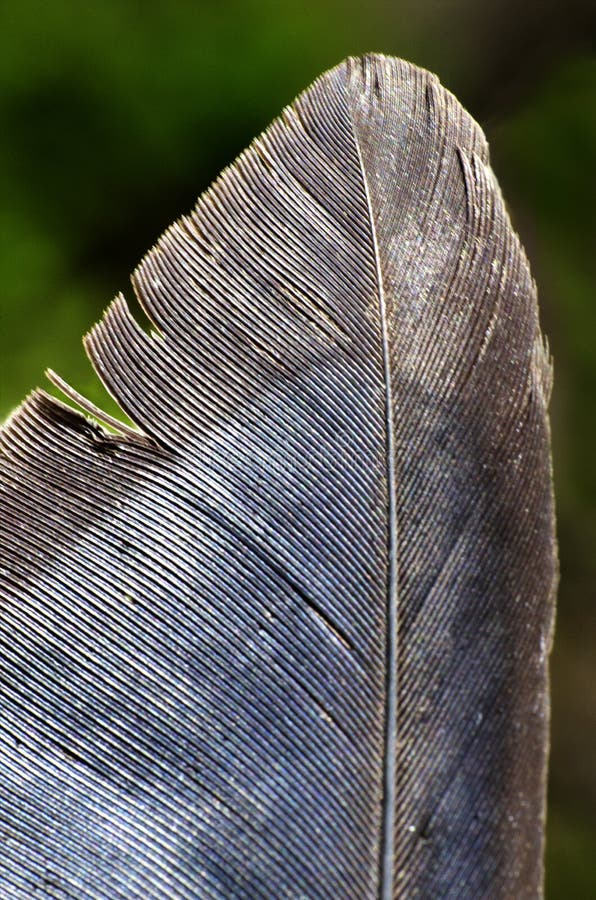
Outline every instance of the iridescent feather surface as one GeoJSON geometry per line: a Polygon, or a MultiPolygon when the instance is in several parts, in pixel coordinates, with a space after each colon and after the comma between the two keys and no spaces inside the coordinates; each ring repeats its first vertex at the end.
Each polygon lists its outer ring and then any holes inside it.
{"type": "MultiPolygon", "coordinates": [[[[488,161],[487,143],[477,124],[431,74],[396,59],[374,55],[346,61],[314,82],[151,249],[133,276],[134,290],[152,326],[143,331],[119,296],[84,341],[95,371],[136,426],[112,434],[84,415],[36,390],[0,431],[0,896],[4,898],[266,898],[384,900],[395,898],[537,898],[541,896],[548,718],[548,654],[551,645],[556,564],[547,407],[552,373],[538,323],[535,286],[488,161]]],[[[65,395],[87,412],[98,412],[64,384],[65,395]]]]}

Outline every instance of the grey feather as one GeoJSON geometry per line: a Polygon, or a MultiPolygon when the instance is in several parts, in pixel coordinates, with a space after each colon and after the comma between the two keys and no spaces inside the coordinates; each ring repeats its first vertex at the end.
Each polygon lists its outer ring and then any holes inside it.
{"type": "MultiPolygon", "coordinates": [[[[535,898],[541,896],[548,715],[547,661],[551,642],[556,571],[547,407],[552,373],[539,328],[534,284],[489,164],[481,129],[432,75],[396,59],[373,56],[340,64],[303,93],[163,237],[134,272],[133,286],[154,330],[143,332],[119,296],[84,342],[97,374],[135,424],[116,435],[37,390],[0,432],[0,832],[0,896],[11,897],[138,898],[535,898]]],[[[105,416],[58,379],[66,395],[87,412],[105,416]]]]}

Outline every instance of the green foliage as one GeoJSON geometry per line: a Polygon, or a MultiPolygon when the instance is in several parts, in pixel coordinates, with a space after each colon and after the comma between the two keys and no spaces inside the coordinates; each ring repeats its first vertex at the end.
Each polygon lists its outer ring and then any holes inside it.
{"type": "Polygon", "coordinates": [[[593,824],[576,816],[563,817],[558,811],[551,810],[548,834],[549,840],[546,894],[547,898],[573,898],[573,900],[590,900],[595,896],[594,859],[594,835],[593,824]]]}

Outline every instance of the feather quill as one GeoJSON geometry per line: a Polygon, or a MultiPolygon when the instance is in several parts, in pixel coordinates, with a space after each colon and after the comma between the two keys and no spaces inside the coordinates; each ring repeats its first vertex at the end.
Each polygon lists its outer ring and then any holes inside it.
{"type": "MultiPolygon", "coordinates": [[[[547,407],[552,373],[538,323],[536,296],[527,261],[509,222],[480,128],[432,75],[397,59],[374,55],[346,61],[314,82],[217,180],[192,211],[169,228],[133,274],[134,289],[153,330],[142,331],[120,295],[84,341],[97,374],[135,424],[114,434],[40,390],[33,393],[2,429],[0,464],[0,893],[2,897],[150,898],[535,898],[541,896],[548,702],[547,661],[552,635],[555,556],[547,407]]],[[[53,375],[69,399],[112,426],[117,424],[53,375]]]]}

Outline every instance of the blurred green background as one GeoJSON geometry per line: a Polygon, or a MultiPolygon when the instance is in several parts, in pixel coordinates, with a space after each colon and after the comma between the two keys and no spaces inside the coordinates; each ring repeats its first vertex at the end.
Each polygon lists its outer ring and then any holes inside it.
{"type": "Polygon", "coordinates": [[[542,320],[555,358],[555,388],[552,408],[561,574],[556,643],[552,663],[552,744],[547,845],[547,899],[596,898],[596,464],[596,270],[596,105],[595,8],[592,0],[545,0],[523,3],[511,0],[408,0],[356,2],[349,0],[191,2],[187,0],[103,0],[99,3],[0,1],[0,420],[43,378],[44,367],[52,366],[80,390],[114,412],[84,357],[80,339],[116,292],[128,289],[127,275],[162,231],[284,106],[319,73],[349,55],[375,49],[400,56],[434,71],[482,124],[490,140],[493,164],[539,284],[542,320]]]}

